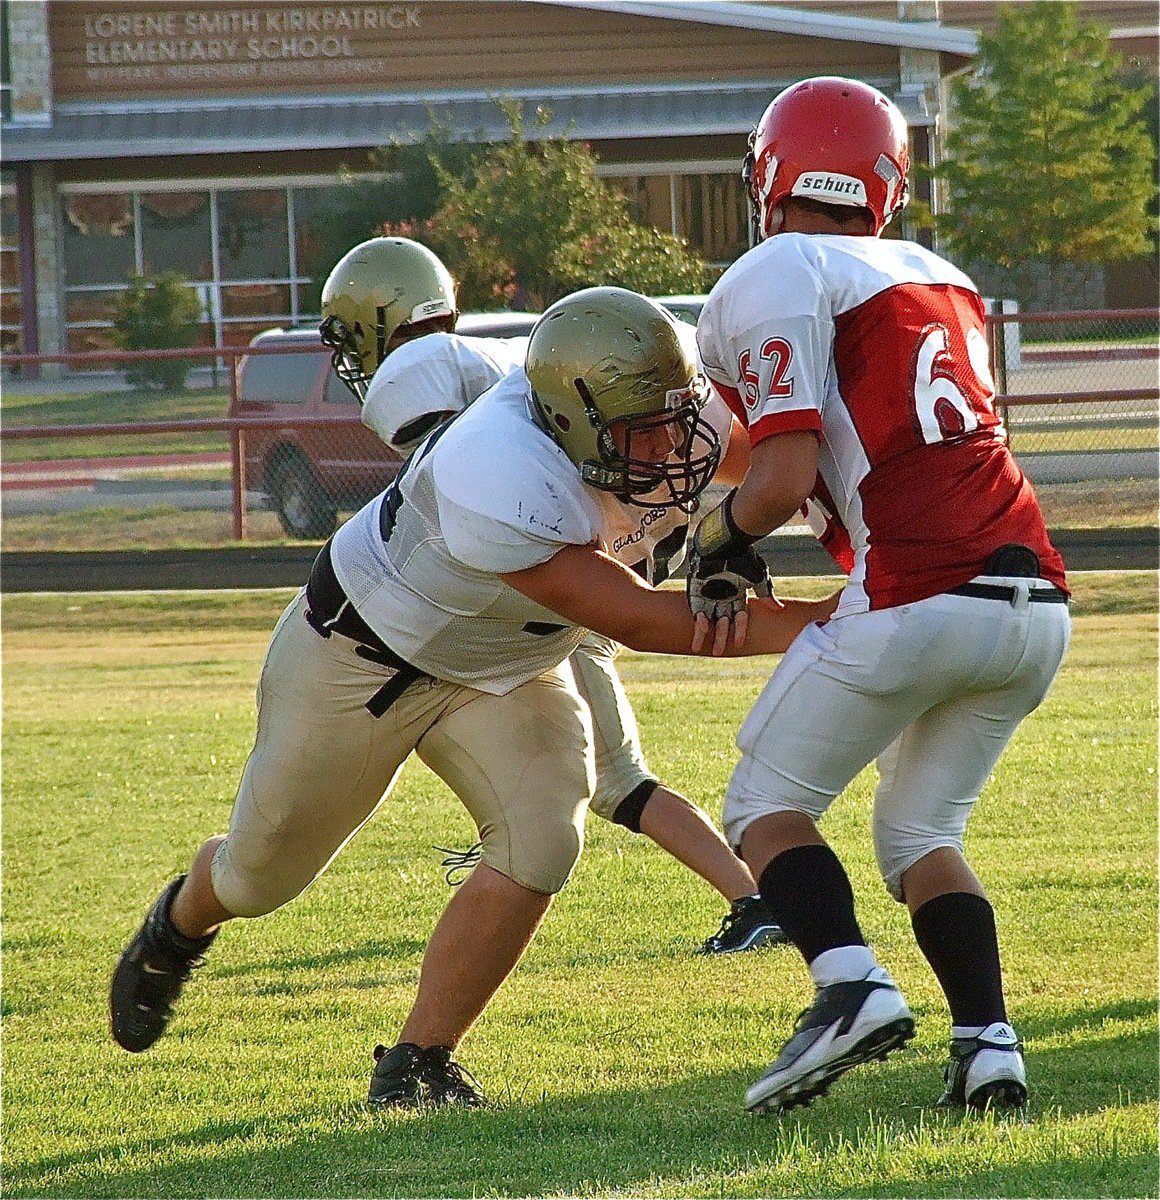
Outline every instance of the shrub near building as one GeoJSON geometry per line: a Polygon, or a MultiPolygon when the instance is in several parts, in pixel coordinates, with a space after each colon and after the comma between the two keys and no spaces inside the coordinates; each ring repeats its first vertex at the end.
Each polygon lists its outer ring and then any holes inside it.
{"type": "MultiPolygon", "coordinates": [[[[196,294],[177,272],[166,272],[155,276],[141,275],[132,277],[127,288],[118,299],[113,327],[114,343],[125,350],[171,349],[191,347],[198,341],[200,305],[196,294]]],[[[167,358],[163,359],[146,359],[126,365],[125,375],[128,382],[141,389],[180,390],[184,388],[190,363],[184,359],[167,358]]]]}
{"type": "Polygon", "coordinates": [[[466,307],[492,308],[496,295],[509,296],[515,307],[538,311],[575,289],[596,285],[616,285],[652,294],[703,292],[712,278],[711,267],[690,250],[685,241],[633,220],[627,199],[595,174],[599,160],[585,143],[546,134],[553,113],[538,108],[529,129],[518,101],[497,101],[510,125],[506,140],[492,144],[464,176],[439,171],[445,199],[425,228],[433,247],[460,282],[460,302],[466,307]]]}

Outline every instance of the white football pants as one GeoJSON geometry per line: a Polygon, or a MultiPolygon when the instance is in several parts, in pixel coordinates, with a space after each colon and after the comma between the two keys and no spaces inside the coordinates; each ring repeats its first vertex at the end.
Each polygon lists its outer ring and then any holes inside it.
{"type": "Polygon", "coordinates": [[[961,848],[967,819],[979,793],[1020,721],[1042,701],[1060,665],[1071,631],[1065,603],[1028,603],[1028,590],[1042,581],[987,578],[1017,588],[1016,602],[944,594],[894,608],[854,614],[807,627],[792,644],[742,726],[736,741],[742,756],[727,790],[723,818],[729,843],[736,848],[750,822],[776,811],[799,811],[816,820],[866,765],[878,757],[880,780],[874,802],[873,837],[880,870],[890,894],[901,900],[900,877],[910,866],[938,847],[961,848]]]}

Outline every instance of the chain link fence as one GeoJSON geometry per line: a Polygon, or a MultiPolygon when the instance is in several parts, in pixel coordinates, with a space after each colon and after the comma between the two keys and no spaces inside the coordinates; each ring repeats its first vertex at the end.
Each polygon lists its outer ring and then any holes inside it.
{"type": "MultiPolygon", "coordinates": [[[[399,463],[359,421],[356,402],[330,371],[326,353],[310,330],[255,347],[69,356],[7,356],[0,402],[0,504],[4,551],[122,550],[321,540],[349,513],[388,484],[399,463]],[[182,356],[190,367],[185,391],[141,392],[124,383],[125,364],[149,357],[182,356]]],[[[988,318],[997,397],[1015,455],[1034,482],[1052,527],[1155,527],[1157,518],[1158,410],[1158,310],[997,315],[988,318]]]]}
{"type": "Polygon", "coordinates": [[[1051,525],[1156,524],[1158,439],[1158,340],[1156,310],[993,315],[989,321],[999,405],[1013,452],[1036,486],[1051,525]]]}

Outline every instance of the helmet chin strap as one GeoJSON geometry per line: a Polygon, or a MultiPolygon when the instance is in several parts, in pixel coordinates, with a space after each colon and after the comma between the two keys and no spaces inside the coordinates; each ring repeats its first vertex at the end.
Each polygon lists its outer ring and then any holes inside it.
{"type": "Polygon", "coordinates": [[[768,221],[768,231],[764,232],[764,237],[772,237],[781,231],[785,218],[783,206],[779,204],[770,211],[768,221]]]}
{"type": "Polygon", "coordinates": [[[530,389],[531,411],[534,421],[558,446],[560,444],[559,437],[552,425],[550,419],[534,389],[530,389]]]}

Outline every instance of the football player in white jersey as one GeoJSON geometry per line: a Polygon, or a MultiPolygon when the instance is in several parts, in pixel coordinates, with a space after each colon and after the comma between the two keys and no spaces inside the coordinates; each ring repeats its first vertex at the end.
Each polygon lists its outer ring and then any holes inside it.
{"type": "Polygon", "coordinates": [[[823,76],[793,85],[771,102],[754,133],[746,170],[760,242],[729,268],[712,291],[697,326],[704,371],[750,431],[751,461],[745,481],[701,521],[693,538],[688,594],[699,621],[721,620],[765,574],[751,546],[808,504],[832,548],[845,540],[849,578],[833,620],[805,630],[784,658],[737,735],[741,757],[724,800],[725,833],[747,861],[773,914],[808,963],[817,996],[770,1068],[747,1092],[747,1108],[766,1112],[807,1104],[852,1066],[885,1055],[913,1036],[914,1021],[900,993],[864,940],[847,875],[816,825],[832,801],[870,761],[879,760],[872,839],[888,891],[908,907],[916,940],[947,998],[952,1028],[942,1103],[973,1108],[1022,1106],[1028,1096],[1021,1045],[1007,1018],[994,915],[982,885],[962,853],[968,813],[1018,723],[1044,699],[1070,637],[1065,574],[1030,485],[1012,456],[993,404],[981,298],[965,274],[917,244],[877,236],[906,203],[908,158],[906,121],[888,97],[857,81],[823,76]]]}
{"type": "MultiPolygon", "coordinates": [[[[375,237],[356,246],[337,263],[322,290],[322,338],[334,351],[334,368],[361,403],[363,422],[398,453],[409,454],[436,425],[464,409],[511,370],[522,368],[528,339],[457,336],[455,285],[440,259],[420,243],[400,237],[375,237]]],[[[734,953],[783,941],[746,867],[702,810],[652,776],[641,748],[636,720],[614,664],[618,646],[600,635],[588,634],[570,657],[576,683],[591,710],[596,753],[596,787],[589,810],[651,839],[714,886],[730,904],[717,932],[703,942],[701,953],[734,953]]],[[[683,559],[689,518],[678,506],[648,511],[648,539],[643,538],[639,512],[610,514],[621,528],[607,538],[608,552],[658,586],[683,559]]],[[[748,439],[723,402],[713,395],[704,412],[726,447],[714,482],[739,483],[748,459],[748,439]]],[[[691,356],[696,354],[693,326],[676,324],[691,356]]]]}
{"type": "MultiPolygon", "coordinates": [[[[227,833],[205,841],[188,871],[167,885],[117,964],[110,994],[112,1036],[128,1051],[145,1051],[163,1034],[182,987],[226,920],[270,913],[306,888],[378,808],[412,750],[454,790],[478,828],[482,857],[445,907],[424,953],[417,996],[392,1048],[376,1047],[368,1100],[380,1105],[481,1104],[483,1094],[452,1053],[516,963],[578,859],[595,772],[591,720],[567,661],[589,629],[641,651],[691,654],[696,623],[681,593],[657,589],[605,551],[614,517],[635,520],[646,542],[655,508],[690,511],[716,468],[721,446],[716,431],[701,417],[706,387],[665,310],[635,293],[600,287],[566,297],[541,316],[528,343],[526,372],[514,372],[423,442],[388,490],[349,519],[319,553],[306,586],[287,607],[275,628],[261,672],[256,740],[242,776],[227,833]]],[[[834,603],[754,599],[724,653],[782,653],[807,622],[827,619],[834,603]]]]}

